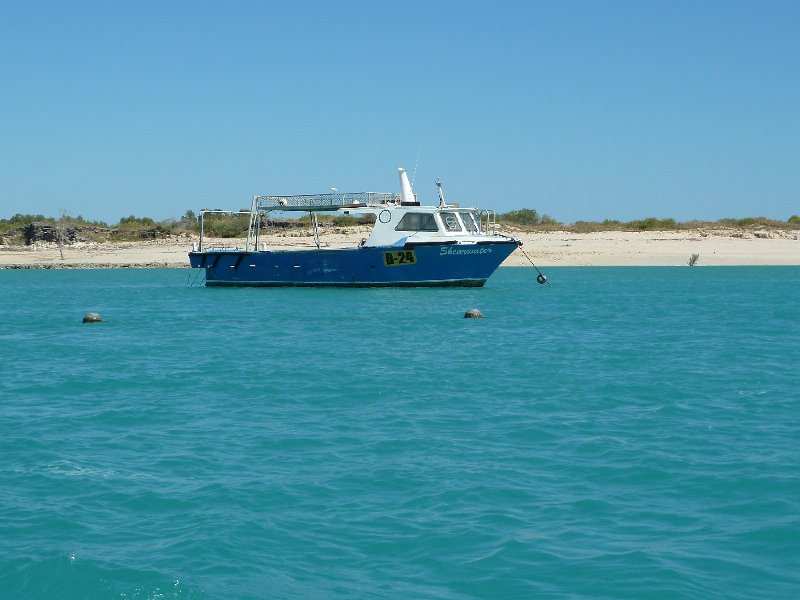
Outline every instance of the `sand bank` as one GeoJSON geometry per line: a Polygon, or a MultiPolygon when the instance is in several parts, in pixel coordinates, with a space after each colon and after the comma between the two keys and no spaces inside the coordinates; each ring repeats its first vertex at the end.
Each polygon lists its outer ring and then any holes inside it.
{"type": "MultiPolygon", "coordinates": [[[[749,231],[714,229],[676,232],[602,232],[578,234],[562,231],[528,233],[510,230],[504,232],[522,239],[524,251],[537,266],[685,266],[691,254],[699,254],[698,266],[727,265],[800,265],[800,231],[749,231]]],[[[0,246],[0,268],[120,268],[163,267],[188,268],[187,254],[197,236],[177,236],[161,240],[117,243],[79,243],[63,247],[63,260],[56,244],[43,243],[26,246],[0,246]]],[[[356,246],[368,233],[368,228],[347,228],[322,233],[322,242],[329,247],[356,246]]],[[[296,232],[261,237],[269,248],[309,247],[313,242],[309,234],[296,232]]],[[[522,266],[531,264],[519,249],[504,262],[504,266],[522,266]]],[[[243,247],[243,240],[210,239],[206,245],[212,247],[243,247]]]]}

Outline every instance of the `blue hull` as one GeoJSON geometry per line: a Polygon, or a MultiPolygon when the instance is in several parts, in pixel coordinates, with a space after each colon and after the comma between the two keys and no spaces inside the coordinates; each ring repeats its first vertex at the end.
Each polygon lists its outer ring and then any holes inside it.
{"type": "Polygon", "coordinates": [[[469,286],[480,287],[496,269],[519,245],[515,240],[503,240],[469,245],[440,243],[407,245],[403,247],[367,247],[277,251],[211,250],[189,253],[191,267],[205,269],[206,286],[343,286],[364,287],[387,286],[469,286]]]}

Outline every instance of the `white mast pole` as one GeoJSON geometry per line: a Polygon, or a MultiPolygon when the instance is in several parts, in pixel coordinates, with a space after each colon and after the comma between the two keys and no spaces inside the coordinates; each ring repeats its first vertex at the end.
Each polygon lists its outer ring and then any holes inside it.
{"type": "Polygon", "coordinates": [[[401,197],[402,203],[411,203],[415,202],[413,191],[407,175],[406,169],[399,167],[398,171],[400,179],[401,191],[401,197]]]}

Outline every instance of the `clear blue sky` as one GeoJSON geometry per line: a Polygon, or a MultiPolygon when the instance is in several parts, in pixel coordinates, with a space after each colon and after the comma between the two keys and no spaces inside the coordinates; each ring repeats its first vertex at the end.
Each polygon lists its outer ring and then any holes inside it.
{"type": "Polygon", "coordinates": [[[414,188],[423,200],[435,200],[434,178],[441,176],[448,200],[504,211],[529,207],[562,221],[670,217],[681,220],[762,215],[783,220],[800,211],[800,1],[661,0],[525,1],[181,1],[0,1],[0,219],[18,213],[69,214],[113,222],[129,214],[165,219],[204,207],[237,208],[248,206],[252,194],[320,193],[335,187],[342,191],[398,191],[397,165],[413,170],[422,147],[414,188]]]}

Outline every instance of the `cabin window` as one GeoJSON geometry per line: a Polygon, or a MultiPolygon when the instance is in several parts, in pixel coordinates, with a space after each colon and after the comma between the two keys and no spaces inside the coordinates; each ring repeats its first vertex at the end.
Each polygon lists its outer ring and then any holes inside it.
{"type": "Polygon", "coordinates": [[[459,215],[460,215],[466,230],[471,233],[479,233],[479,227],[474,217],[473,213],[469,212],[460,212],[459,215]]]}
{"type": "Polygon", "coordinates": [[[396,231],[438,231],[438,229],[432,213],[421,213],[409,212],[404,215],[395,228],[396,231]]]}
{"type": "Polygon", "coordinates": [[[455,212],[446,212],[442,211],[440,215],[443,225],[446,231],[451,232],[461,232],[462,228],[460,223],[455,212]]]}

